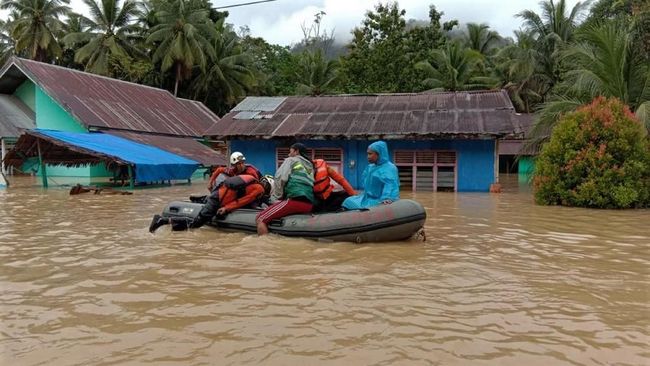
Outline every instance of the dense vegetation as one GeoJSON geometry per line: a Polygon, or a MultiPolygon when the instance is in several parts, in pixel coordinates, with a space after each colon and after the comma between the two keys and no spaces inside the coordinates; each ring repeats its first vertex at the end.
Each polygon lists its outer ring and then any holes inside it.
{"type": "Polygon", "coordinates": [[[302,42],[289,47],[270,44],[261,38],[252,37],[245,26],[236,31],[227,21],[228,13],[212,9],[208,0],[83,0],[88,9],[87,17],[70,11],[69,0],[0,0],[0,8],[10,10],[9,18],[0,22],[0,62],[12,54],[167,89],[179,96],[203,101],[220,115],[247,95],[276,95],[344,93],[413,92],[427,90],[458,90],[503,88],[508,91],[515,106],[521,112],[540,111],[537,135],[546,137],[560,114],[589,102],[596,94],[621,98],[647,125],[650,118],[650,5],[644,0],[599,0],[590,7],[584,1],[569,9],[565,0],[544,0],[541,13],[526,11],[513,15],[523,23],[513,38],[504,38],[484,24],[459,24],[455,19],[441,24],[442,13],[431,4],[427,20],[409,19],[396,2],[383,2],[368,11],[361,24],[352,30],[352,40],[346,45],[340,44],[320,26],[324,13],[315,14],[313,25],[296,30],[304,35],[302,42]]]}
{"type": "Polygon", "coordinates": [[[536,202],[543,204],[604,208],[650,207],[650,146],[646,130],[625,104],[615,98],[607,98],[601,96],[596,98],[592,103],[562,117],[553,131],[549,142],[545,144],[537,160],[534,182],[536,202]]]}
{"type": "Polygon", "coordinates": [[[200,100],[221,116],[247,95],[314,95],[344,93],[418,92],[428,90],[506,89],[517,111],[537,114],[530,147],[537,148],[553,135],[541,156],[535,179],[537,202],[600,207],[632,207],[648,205],[648,136],[640,137],[636,120],[650,130],[650,2],[643,0],[586,0],[569,9],[566,0],[542,0],[540,13],[528,10],[512,15],[522,23],[514,38],[504,37],[483,24],[461,24],[455,20],[440,23],[443,14],[431,4],[427,20],[409,19],[396,2],[381,2],[367,12],[361,24],[352,30],[352,40],[343,46],[321,27],[325,12],[316,13],[312,24],[295,31],[303,33],[302,41],[289,47],[270,44],[262,38],[253,37],[245,26],[236,31],[228,21],[228,13],[214,10],[208,0],[84,0],[89,17],[72,12],[68,6],[70,0],[0,0],[0,8],[11,11],[6,21],[0,20],[0,63],[14,55],[171,90],[176,96],[200,100]],[[599,97],[591,106],[569,113],[599,97]]]}

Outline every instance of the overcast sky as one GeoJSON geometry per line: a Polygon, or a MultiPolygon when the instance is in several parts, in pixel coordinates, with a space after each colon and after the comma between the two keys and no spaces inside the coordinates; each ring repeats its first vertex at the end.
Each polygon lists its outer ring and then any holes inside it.
{"type": "MultiPolygon", "coordinates": [[[[262,37],[271,43],[286,45],[300,41],[302,37],[301,24],[311,24],[316,13],[324,10],[323,26],[329,30],[333,30],[338,41],[347,41],[351,38],[350,31],[356,26],[360,25],[367,11],[373,9],[378,0],[277,0],[272,2],[227,9],[230,13],[227,21],[235,25],[235,28],[246,25],[250,28],[252,35],[262,37]]],[[[458,19],[461,23],[474,22],[486,23],[504,36],[512,36],[512,32],[520,28],[522,22],[514,15],[523,10],[530,9],[539,12],[539,0],[399,0],[399,7],[406,10],[406,19],[427,19],[429,4],[435,4],[438,10],[444,12],[443,22],[452,19],[458,19]]],[[[210,0],[215,7],[248,2],[253,0],[210,0]]],[[[71,0],[71,5],[75,11],[88,14],[81,0],[71,0]]],[[[567,0],[570,7],[576,4],[577,0],[567,0]]],[[[0,18],[6,18],[6,11],[1,11],[0,18]]]]}

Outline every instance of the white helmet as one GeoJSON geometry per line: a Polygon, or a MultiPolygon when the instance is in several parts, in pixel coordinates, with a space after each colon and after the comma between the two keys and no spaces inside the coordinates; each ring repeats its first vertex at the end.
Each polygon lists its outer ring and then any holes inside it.
{"type": "Polygon", "coordinates": [[[230,157],[230,164],[233,165],[239,162],[242,162],[246,160],[244,155],[240,152],[233,152],[230,157]]]}
{"type": "Polygon", "coordinates": [[[274,181],[274,177],[270,175],[264,175],[260,180],[260,182],[264,188],[265,192],[265,195],[269,195],[273,192],[275,183],[274,181]]]}

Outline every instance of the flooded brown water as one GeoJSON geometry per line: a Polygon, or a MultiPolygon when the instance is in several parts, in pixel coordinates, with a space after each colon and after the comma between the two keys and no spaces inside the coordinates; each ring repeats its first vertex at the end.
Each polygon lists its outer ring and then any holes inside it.
{"type": "Polygon", "coordinates": [[[152,214],[159,212],[168,201],[202,191],[203,184],[137,190],[133,196],[68,195],[65,188],[42,190],[29,178],[16,181],[14,188],[0,193],[0,365],[222,365],[261,364],[270,365],[319,364],[342,365],[650,365],[650,211],[609,211],[536,206],[528,189],[510,180],[500,195],[447,193],[404,195],[419,200],[427,209],[427,241],[367,245],[318,243],[305,240],[217,232],[209,228],[177,234],[163,228],[153,236],[146,230],[152,214]]]}

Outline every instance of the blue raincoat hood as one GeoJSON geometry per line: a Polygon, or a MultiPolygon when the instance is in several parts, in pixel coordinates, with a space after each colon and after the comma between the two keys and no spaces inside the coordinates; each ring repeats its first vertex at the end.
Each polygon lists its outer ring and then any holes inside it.
{"type": "Polygon", "coordinates": [[[369,145],[368,149],[373,151],[377,153],[378,155],[378,160],[375,165],[381,165],[387,162],[390,162],[390,159],[386,142],[380,140],[373,143],[369,145]]]}
{"type": "Polygon", "coordinates": [[[390,160],[387,145],[384,141],[378,141],[371,144],[368,149],[374,151],[378,154],[378,161],[374,164],[369,164],[365,169],[362,175],[363,193],[346,198],[342,205],[345,209],[358,209],[367,208],[381,204],[385,201],[395,201],[399,199],[399,188],[400,184],[399,179],[398,169],[390,160]]]}

